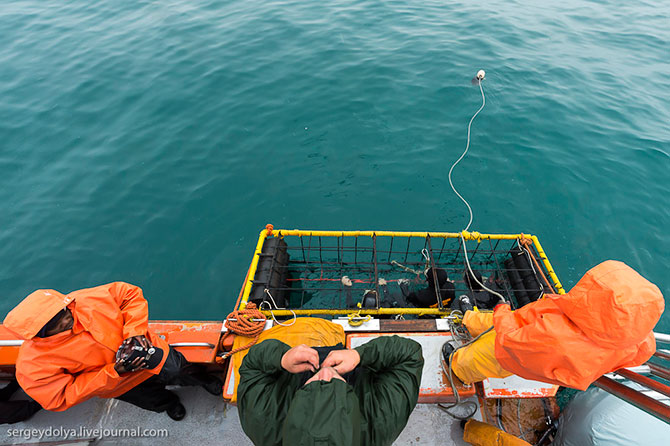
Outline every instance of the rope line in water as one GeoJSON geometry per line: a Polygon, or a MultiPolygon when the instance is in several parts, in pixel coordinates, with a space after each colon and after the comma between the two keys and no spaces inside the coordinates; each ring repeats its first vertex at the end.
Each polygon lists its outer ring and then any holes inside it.
{"type": "Polygon", "coordinates": [[[482,103],[478,110],[474,113],[469,122],[467,128],[467,139],[465,149],[461,155],[452,165],[449,171],[448,177],[449,183],[453,191],[467,207],[469,214],[469,221],[465,228],[461,232],[461,239],[463,247],[465,263],[470,273],[470,278],[473,280],[485,290],[498,297],[501,301],[506,302],[506,299],[499,293],[487,287],[477,279],[470,265],[467,253],[466,242],[462,233],[468,231],[473,221],[473,212],[471,207],[467,200],[458,192],[453,183],[452,178],[452,174],[454,169],[464,158],[467,154],[469,150],[471,138],[471,127],[474,120],[486,105],[486,101],[482,83],[484,79],[484,73],[483,70],[477,73],[478,84],[482,98],[482,103]]]}
{"type": "Polygon", "coordinates": [[[452,173],[454,169],[466,155],[469,150],[471,135],[471,127],[473,122],[476,117],[483,109],[486,103],[482,85],[483,77],[478,83],[482,97],[482,104],[472,117],[469,122],[467,129],[467,137],[466,148],[459,158],[454,162],[449,171],[448,178],[450,186],[456,195],[461,199],[468,209],[469,213],[469,222],[463,231],[468,231],[473,221],[473,214],[471,206],[468,202],[456,189],[453,184],[452,177],[452,173]]]}

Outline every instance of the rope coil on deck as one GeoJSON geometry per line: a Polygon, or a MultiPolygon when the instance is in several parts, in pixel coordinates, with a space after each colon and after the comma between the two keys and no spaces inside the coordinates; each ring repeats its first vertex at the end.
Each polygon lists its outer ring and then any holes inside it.
{"type": "Polygon", "coordinates": [[[362,307],[361,303],[358,303],[357,306],[360,309],[356,312],[348,315],[348,324],[353,327],[357,327],[362,325],[373,318],[370,315],[364,316],[361,315],[361,311],[362,307]]]}
{"type": "Polygon", "coordinates": [[[243,310],[237,310],[230,313],[227,317],[224,326],[231,332],[237,335],[249,337],[254,337],[253,341],[246,345],[232,350],[224,354],[223,359],[227,358],[240,351],[247,349],[256,344],[260,335],[264,329],[266,320],[266,316],[258,309],[254,303],[249,302],[243,310]]]}

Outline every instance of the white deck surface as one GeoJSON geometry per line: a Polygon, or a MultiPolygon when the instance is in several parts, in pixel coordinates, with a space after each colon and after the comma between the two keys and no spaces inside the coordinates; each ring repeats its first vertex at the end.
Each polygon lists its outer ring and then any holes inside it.
{"type": "MultiPolygon", "coordinates": [[[[198,388],[176,388],[187,410],[187,417],[179,422],[172,421],[166,414],[158,414],[143,410],[121,401],[94,399],[59,413],[44,411],[39,412],[28,422],[0,426],[0,444],[85,445],[91,444],[100,445],[192,445],[203,446],[216,445],[253,446],[241,429],[236,408],[198,388]],[[79,437],[66,439],[62,436],[39,438],[35,436],[28,438],[10,436],[9,429],[34,429],[36,433],[47,428],[80,430],[82,426],[88,429],[167,429],[168,437],[120,438],[85,438],[79,437]]],[[[433,405],[420,404],[416,407],[404,431],[394,445],[435,446],[465,445],[459,423],[433,405]]]]}
{"type": "MultiPolygon", "coordinates": [[[[424,362],[420,386],[422,392],[434,394],[450,389],[450,385],[442,370],[440,363],[441,354],[441,350],[444,343],[452,339],[452,336],[448,333],[439,333],[432,332],[428,333],[393,333],[396,335],[414,340],[421,345],[424,362]]],[[[356,348],[380,336],[375,333],[367,334],[348,338],[349,348],[356,348]]]]}

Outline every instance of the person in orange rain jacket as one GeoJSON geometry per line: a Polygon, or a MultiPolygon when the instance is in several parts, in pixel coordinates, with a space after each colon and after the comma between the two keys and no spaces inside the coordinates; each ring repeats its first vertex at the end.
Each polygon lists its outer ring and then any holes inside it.
{"type": "Polygon", "coordinates": [[[490,377],[503,378],[512,374],[525,378],[584,390],[602,375],[624,367],[638,366],[648,360],[656,350],[653,329],[664,311],[664,299],[659,289],[624,263],[610,260],[602,263],[589,270],[569,293],[562,295],[550,294],[515,311],[507,305],[498,305],[492,313],[466,312],[463,322],[472,336],[482,336],[473,343],[461,348],[448,342],[443,348],[443,359],[451,365],[453,373],[463,382],[472,383],[490,377]]]}
{"type": "Polygon", "coordinates": [[[121,282],[114,283],[72,292],[66,295],[53,290],[38,290],[29,295],[5,317],[4,326],[26,340],[20,348],[16,364],[16,377],[22,389],[47,410],[62,411],[93,397],[116,398],[155,412],[166,412],[172,419],[179,420],[185,416],[185,409],[176,394],[166,389],[165,384],[201,385],[212,394],[220,395],[222,385],[219,379],[205,374],[203,370],[187,362],[182,354],[170,348],[166,341],[148,329],[148,305],[139,287],[121,282]],[[127,345],[133,342],[149,350],[153,346],[155,353],[148,357],[139,357],[130,362],[115,359],[117,351],[122,344],[127,345]]]}

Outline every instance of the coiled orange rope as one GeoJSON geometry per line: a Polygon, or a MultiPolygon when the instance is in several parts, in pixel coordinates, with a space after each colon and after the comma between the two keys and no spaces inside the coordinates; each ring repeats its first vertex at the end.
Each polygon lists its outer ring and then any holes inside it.
{"type": "Polygon", "coordinates": [[[264,330],[266,318],[264,314],[258,310],[254,303],[249,302],[244,309],[231,312],[227,317],[224,326],[230,331],[238,335],[249,337],[254,337],[253,341],[245,346],[234,349],[224,355],[224,359],[238,352],[249,348],[257,342],[260,335],[264,330]]]}

